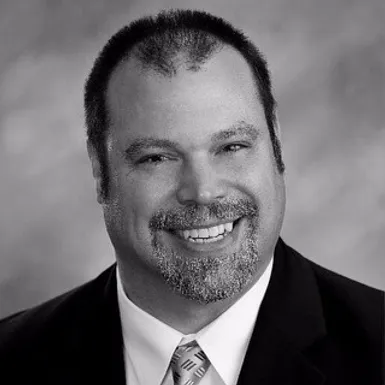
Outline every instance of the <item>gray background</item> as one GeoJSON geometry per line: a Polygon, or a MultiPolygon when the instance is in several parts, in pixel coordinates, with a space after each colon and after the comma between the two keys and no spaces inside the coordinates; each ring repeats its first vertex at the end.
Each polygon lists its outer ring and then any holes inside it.
{"type": "Polygon", "coordinates": [[[287,169],[288,203],[283,235],[285,240],[311,259],[333,270],[375,287],[385,289],[385,4],[383,0],[350,1],[344,0],[182,1],[84,1],[0,0],[0,317],[22,308],[36,304],[92,278],[113,261],[113,252],[104,228],[101,211],[96,202],[94,186],[86,153],[82,104],[82,86],[95,56],[111,33],[134,18],[164,8],[193,5],[224,17],[243,29],[258,44],[269,60],[278,101],[287,169]]]}

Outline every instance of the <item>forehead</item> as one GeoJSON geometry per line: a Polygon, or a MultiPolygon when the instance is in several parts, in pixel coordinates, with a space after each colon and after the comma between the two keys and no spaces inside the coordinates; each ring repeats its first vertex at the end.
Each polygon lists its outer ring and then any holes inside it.
{"type": "Polygon", "coordinates": [[[132,138],[140,136],[155,135],[161,137],[182,134],[191,141],[195,138],[211,134],[217,130],[226,129],[237,121],[242,121],[259,126],[263,125],[264,121],[263,108],[258,100],[255,83],[250,69],[243,57],[233,50],[224,49],[204,64],[199,71],[195,72],[181,69],[175,77],[165,77],[150,70],[143,71],[138,63],[133,59],[120,64],[111,77],[107,92],[107,105],[111,122],[111,132],[112,136],[132,138]]]}

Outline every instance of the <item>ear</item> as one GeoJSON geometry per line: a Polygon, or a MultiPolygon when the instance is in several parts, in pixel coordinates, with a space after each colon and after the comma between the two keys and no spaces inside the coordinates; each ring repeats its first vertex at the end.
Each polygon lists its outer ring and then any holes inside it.
{"type": "Polygon", "coordinates": [[[280,143],[282,143],[282,137],[280,123],[278,113],[278,111],[275,111],[274,113],[275,129],[276,135],[280,143]]]}
{"type": "Polygon", "coordinates": [[[87,139],[87,149],[88,155],[90,159],[92,167],[92,173],[96,183],[97,201],[99,204],[103,204],[102,193],[102,176],[101,167],[97,153],[95,149],[89,141],[87,139]]]}

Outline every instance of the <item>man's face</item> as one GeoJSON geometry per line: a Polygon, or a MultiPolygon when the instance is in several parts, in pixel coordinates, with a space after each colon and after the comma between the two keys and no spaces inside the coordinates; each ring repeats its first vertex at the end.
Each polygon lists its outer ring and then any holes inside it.
{"type": "Polygon", "coordinates": [[[111,77],[107,94],[107,105],[111,121],[107,145],[110,177],[109,198],[103,205],[106,225],[119,262],[131,274],[138,274],[148,282],[166,284],[184,297],[206,303],[228,298],[238,294],[256,280],[262,267],[266,266],[271,257],[282,226],[285,202],[285,191],[283,177],[277,170],[263,108],[257,97],[252,75],[244,59],[232,50],[226,49],[215,55],[197,72],[181,70],[175,77],[167,78],[151,71],[143,72],[134,60],[120,64],[111,77]]]}

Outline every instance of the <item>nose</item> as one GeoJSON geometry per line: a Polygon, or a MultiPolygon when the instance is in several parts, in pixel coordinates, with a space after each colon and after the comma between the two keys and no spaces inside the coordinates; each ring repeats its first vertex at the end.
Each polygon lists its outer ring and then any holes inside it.
{"type": "Polygon", "coordinates": [[[225,196],[225,192],[222,179],[217,170],[208,162],[200,161],[193,164],[190,161],[182,171],[181,179],[177,193],[177,199],[180,204],[185,205],[193,204],[206,205],[224,197],[225,196]]]}

